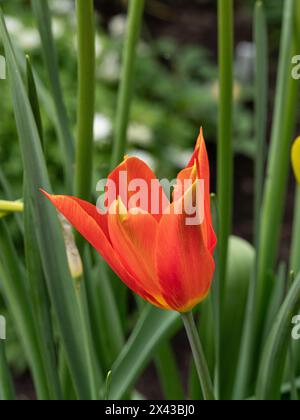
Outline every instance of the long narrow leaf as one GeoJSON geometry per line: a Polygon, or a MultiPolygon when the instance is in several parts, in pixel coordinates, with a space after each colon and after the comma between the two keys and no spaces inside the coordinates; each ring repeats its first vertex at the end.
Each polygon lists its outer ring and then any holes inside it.
{"type": "Polygon", "coordinates": [[[180,327],[181,323],[179,315],[175,312],[164,312],[148,305],[147,306],[128,342],[112,368],[112,379],[110,391],[110,398],[113,400],[121,399],[130,389],[134,384],[140,374],[152,357],[159,344],[164,340],[171,337],[180,327]]]}
{"type": "Polygon", "coordinates": [[[48,289],[58,322],[61,337],[65,348],[68,364],[79,394],[80,398],[86,399],[90,397],[83,349],[81,345],[81,325],[79,317],[74,288],[68,267],[65,248],[56,213],[48,202],[40,196],[39,188],[43,187],[51,192],[51,189],[36,125],[17,64],[12,45],[7,31],[2,12],[0,22],[0,31],[4,44],[8,69],[10,85],[13,99],[14,109],[25,171],[30,189],[30,204],[33,210],[38,240],[43,266],[47,281],[48,289]]]}
{"type": "Polygon", "coordinates": [[[9,234],[7,227],[3,221],[0,221],[0,273],[1,285],[9,308],[11,308],[13,319],[23,346],[28,361],[31,369],[38,396],[41,400],[46,400],[50,398],[45,372],[43,366],[41,355],[36,333],[34,319],[31,306],[30,301],[25,284],[25,272],[18,259],[17,254],[9,234]]]}
{"type": "Polygon", "coordinates": [[[261,361],[257,383],[256,397],[260,400],[275,400],[280,398],[281,387],[288,349],[291,338],[291,334],[292,326],[291,321],[295,310],[299,309],[300,303],[300,276],[299,274],[294,284],[291,288],[286,299],[279,312],[264,349],[263,356],[261,361]]]}
{"type": "Polygon", "coordinates": [[[44,58],[55,105],[55,110],[60,129],[60,136],[62,151],[65,161],[65,174],[69,184],[69,189],[72,185],[73,176],[72,176],[75,157],[74,141],[70,130],[67,112],[64,104],[60,81],[56,52],[52,34],[50,9],[49,11],[48,0],[32,0],[32,8],[36,18],[42,42],[44,58]]]}
{"type": "Polygon", "coordinates": [[[16,396],[14,387],[12,379],[9,368],[7,362],[5,351],[5,342],[0,340],[0,401],[11,401],[16,399],[16,396]]]}

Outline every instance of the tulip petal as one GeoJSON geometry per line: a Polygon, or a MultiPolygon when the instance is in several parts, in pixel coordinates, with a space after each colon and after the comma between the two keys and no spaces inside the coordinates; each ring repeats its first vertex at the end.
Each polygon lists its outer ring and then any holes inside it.
{"type": "MultiPolygon", "coordinates": [[[[187,312],[206,297],[210,288],[215,267],[214,261],[212,255],[207,247],[204,237],[205,225],[186,225],[187,214],[175,214],[174,209],[176,202],[170,206],[170,213],[163,216],[159,224],[156,259],[158,276],[163,291],[163,295],[168,304],[175,310],[182,312],[187,312]]],[[[190,194],[191,190],[184,195],[190,194]]]]}
{"type": "Polygon", "coordinates": [[[108,192],[107,197],[108,201],[107,204],[108,209],[119,196],[126,207],[129,210],[133,208],[140,208],[148,213],[151,213],[159,221],[164,209],[170,205],[169,201],[166,196],[161,185],[152,171],[141,159],[130,157],[124,160],[122,164],[117,167],[108,177],[109,181],[113,181],[116,186],[116,190],[110,195],[108,192]]]}
{"type": "Polygon", "coordinates": [[[300,137],[298,137],[294,143],[292,149],[292,161],[294,173],[298,184],[300,185],[300,137]]]}
{"type": "Polygon", "coordinates": [[[70,223],[98,252],[106,261],[112,269],[123,281],[129,288],[146,300],[150,300],[153,298],[147,295],[144,290],[139,287],[136,280],[124,267],[120,261],[119,257],[112,247],[110,239],[108,235],[107,220],[107,216],[103,216],[99,214],[96,207],[89,203],[74,197],[66,196],[54,196],[42,191],[57,209],[70,223]]]}
{"type": "Polygon", "coordinates": [[[204,199],[205,213],[205,222],[206,230],[204,238],[208,248],[213,256],[217,241],[215,233],[213,228],[212,221],[210,199],[210,172],[209,161],[202,128],[201,128],[200,132],[193,155],[187,167],[178,174],[178,185],[174,188],[174,201],[179,200],[184,195],[190,187],[190,183],[184,184],[185,180],[189,180],[193,182],[198,178],[199,179],[204,180],[205,195],[204,199]]]}
{"type": "Polygon", "coordinates": [[[139,286],[146,290],[148,294],[154,297],[161,307],[169,308],[162,296],[160,285],[156,275],[155,260],[155,248],[158,230],[158,224],[155,218],[150,214],[138,209],[132,209],[128,213],[120,199],[113,204],[114,211],[111,211],[108,217],[108,221],[109,231],[113,247],[117,253],[122,263],[128,272],[136,278],[140,279],[139,286]],[[122,211],[119,210],[122,206],[122,211]]]}

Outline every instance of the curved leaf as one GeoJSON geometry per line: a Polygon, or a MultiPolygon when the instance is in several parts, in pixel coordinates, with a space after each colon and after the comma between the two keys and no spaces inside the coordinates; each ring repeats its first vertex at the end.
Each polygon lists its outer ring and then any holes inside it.
{"type": "Polygon", "coordinates": [[[280,399],[280,393],[287,353],[291,337],[291,321],[295,310],[300,303],[300,275],[299,275],[291,288],[285,301],[281,307],[270,334],[264,349],[259,371],[256,394],[258,400],[273,400],[280,399]]]}
{"type": "Polygon", "coordinates": [[[169,338],[179,329],[181,324],[180,315],[176,312],[165,312],[148,305],[147,305],[139,321],[130,338],[119,357],[112,368],[112,379],[110,389],[110,399],[117,400],[122,399],[134,384],[140,374],[152,357],[156,349],[164,340],[169,338]]]}

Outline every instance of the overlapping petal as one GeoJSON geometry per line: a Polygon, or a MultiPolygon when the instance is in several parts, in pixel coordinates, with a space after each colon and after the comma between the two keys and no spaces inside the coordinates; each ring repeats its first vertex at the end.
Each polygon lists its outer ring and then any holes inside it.
{"type": "Polygon", "coordinates": [[[161,185],[152,170],[140,159],[133,157],[128,157],[109,175],[108,180],[113,182],[117,190],[107,194],[107,202],[108,208],[112,205],[114,201],[120,197],[123,203],[128,210],[138,207],[147,212],[152,214],[159,221],[165,208],[169,205],[169,201],[166,196],[161,185]]]}
{"type": "Polygon", "coordinates": [[[149,295],[153,296],[163,307],[167,307],[166,302],[162,296],[161,289],[156,275],[155,258],[155,246],[157,241],[158,223],[152,215],[139,209],[132,209],[128,213],[120,200],[115,203],[115,209],[108,217],[108,222],[111,241],[113,246],[126,270],[137,278],[141,279],[143,286],[149,295]],[[120,207],[123,207],[123,212],[120,211],[120,207]]]}
{"type": "Polygon", "coordinates": [[[202,130],[201,131],[193,155],[188,165],[178,176],[178,183],[174,191],[172,205],[168,200],[159,182],[149,167],[138,158],[126,158],[109,176],[106,188],[106,205],[109,210],[108,214],[103,215],[98,212],[96,207],[75,197],[46,195],[54,205],[92,246],[97,250],[128,287],[147,301],[161,308],[187,312],[206,297],[210,288],[215,267],[213,254],[216,243],[216,237],[213,229],[210,202],[210,173],[208,157],[202,130]],[[199,220],[194,218],[194,223],[187,223],[194,215],[188,212],[186,202],[191,204],[190,210],[202,214],[199,220]],[[203,181],[204,193],[200,196],[204,202],[198,202],[198,182],[203,181]]]}
{"type": "MultiPolygon", "coordinates": [[[[206,297],[209,291],[211,284],[215,267],[213,258],[207,246],[205,238],[205,227],[203,223],[200,225],[187,225],[186,222],[188,215],[183,212],[177,215],[175,210],[176,202],[171,205],[169,214],[164,215],[160,221],[158,235],[156,255],[157,271],[160,283],[163,291],[163,295],[168,304],[175,310],[182,312],[187,312],[206,297]]],[[[187,195],[192,193],[192,189],[179,200],[183,201],[187,195]]]]}
{"type": "Polygon", "coordinates": [[[200,132],[193,155],[187,167],[178,174],[178,181],[177,186],[174,191],[174,201],[180,199],[187,191],[190,187],[191,183],[185,181],[195,182],[197,178],[204,181],[204,195],[205,217],[205,228],[206,230],[205,239],[207,246],[211,253],[213,255],[217,241],[212,222],[210,198],[210,170],[209,161],[202,128],[201,128],[200,132]]]}
{"type": "Polygon", "coordinates": [[[113,248],[108,232],[107,215],[100,215],[98,212],[96,207],[89,203],[74,197],[66,196],[60,196],[50,195],[43,191],[46,196],[58,210],[70,223],[98,252],[106,261],[113,270],[124,282],[129,288],[146,300],[158,306],[160,306],[158,302],[142,287],[139,284],[132,274],[127,271],[121,262],[119,256],[113,248]]]}

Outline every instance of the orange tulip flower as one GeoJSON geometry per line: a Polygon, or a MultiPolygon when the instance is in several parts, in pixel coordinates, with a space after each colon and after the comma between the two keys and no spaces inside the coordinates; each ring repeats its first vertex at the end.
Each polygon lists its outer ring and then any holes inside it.
{"type": "Polygon", "coordinates": [[[74,197],[46,195],[57,209],[99,253],[128,287],[147,301],[160,308],[187,313],[206,297],[209,292],[215,268],[213,256],[216,243],[216,237],[213,229],[210,205],[210,178],[209,163],[202,129],[189,165],[178,176],[178,185],[174,188],[173,202],[168,201],[154,174],[147,165],[137,158],[128,158],[110,174],[109,181],[115,181],[117,199],[112,200],[107,193],[107,201],[111,210],[106,214],[100,214],[96,206],[74,197]],[[149,204],[154,204],[150,186],[155,185],[159,200],[156,214],[151,214],[149,208],[142,201],[137,205],[131,204],[134,192],[128,190],[128,185],[120,185],[119,181],[121,172],[126,174],[128,184],[135,179],[142,179],[149,187],[149,204]],[[201,179],[204,184],[204,216],[200,224],[186,225],[187,214],[184,209],[179,215],[174,208],[183,203],[190,197],[194,203],[196,184],[201,179]],[[191,187],[182,189],[178,187],[185,180],[189,180],[191,187]]]}

